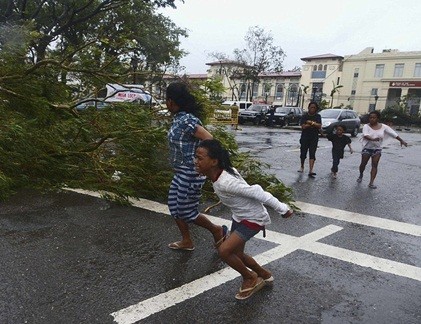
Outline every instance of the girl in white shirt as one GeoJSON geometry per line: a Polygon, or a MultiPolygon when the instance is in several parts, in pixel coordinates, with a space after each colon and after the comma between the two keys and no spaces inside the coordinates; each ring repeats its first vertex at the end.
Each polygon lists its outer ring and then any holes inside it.
{"type": "Polygon", "coordinates": [[[246,299],[265,285],[273,281],[272,273],[262,267],[250,256],[244,253],[245,243],[260,231],[264,231],[265,225],[269,225],[271,221],[264,204],[272,208],[286,219],[294,213],[287,205],[281,202],[268,192],[264,191],[261,186],[257,185],[250,186],[241,176],[236,169],[232,167],[228,153],[216,139],[202,141],[197,148],[195,163],[197,171],[204,175],[212,181],[215,192],[223,204],[230,208],[232,215],[232,221],[231,234],[216,245],[221,259],[241,274],[243,281],[240,291],[235,295],[237,299],[246,299]]]}
{"type": "Polygon", "coordinates": [[[364,171],[367,164],[371,157],[372,163],[370,177],[369,188],[375,189],[378,187],[373,184],[377,174],[379,159],[380,161],[384,138],[388,136],[395,138],[399,141],[401,145],[407,146],[407,143],[399,137],[397,133],[391,128],[385,124],[379,123],[380,116],[380,112],[376,111],[369,112],[369,123],[363,126],[362,151],[361,164],[360,162],[359,170],[360,174],[357,180],[360,184],[362,180],[364,171]]]}

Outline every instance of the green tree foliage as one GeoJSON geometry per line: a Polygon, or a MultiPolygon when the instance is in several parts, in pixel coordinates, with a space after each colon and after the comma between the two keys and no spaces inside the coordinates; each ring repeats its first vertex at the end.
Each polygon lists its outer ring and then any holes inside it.
{"type": "Polygon", "coordinates": [[[179,48],[179,37],[186,35],[185,31],[176,27],[170,20],[156,13],[157,6],[174,5],[174,1],[108,1],[77,0],[73,1],[0,1],[0,111],[2,118],[0,129],[0,198],[5,198],[19,188],[55,188],[67,185],[114,192],[121,197],[132,195],[141,189],[145,196],[152,197],[156,188],[152,188],[152,176],[158,185],[162,184],[161,177],[169,170],[161,167],[164,163],[161,152],[165,150],[165,127],[157,125],[151,128],[151,112],[139,106],[123,106],[101,111],[89,111],[80,113],[74,109],[79,100],[89,96],[109,82],[124,83],[133,78],[129,62],[135,56],[139,61],[139,78],[146,77],[162,71],[168,66],[176,63],[183,53],[179,48]],[[116,171],[121,172],[120,181],[115,181],[112,177],[116,171]]]}
{"type": "MultiPolygon", "coordinates": [[[[176,67],[183,53],[179,48],[179,38],[187,33],[156,12],[157,6],[174,6],[174,1],[106,0],[71,0],[65,1],[0,1],[0,8],[0,156],[0,199],[4,199],[21,188],[32,188],[46,190],[68,187],[98,190],[112,194],[114,199],[126,202],[129,196],[148,198],[165,202],[172,172],[168,162],[167,132],[170,120],[147,105],[133,104],[118,104],[99,110],[91,108],[81,112],[74,108],[81,99],[94,96],[107,83],[129,83],[133,81],[152,80],[172,66],[176,67]],[[134,58],[137,64],[136,75],[133,78],[134,66],[130,65],[134,58]]],[[[215,136],[221,138],[233,153],[239,168],[247,165],[237,153],[236,141],[221,130],[215,129],[215,136]]],[[[204,90],[196,89],[198,99],[210,112],[212,103],[204,90]]],[[[264,181],[270,187],[273,182],[279,188],[279,181],[261,174],[252,175],[264,181]]],[[[213,94],[218,94],[218,82],[206,84],[213,94]]],[[[255,166],[253,170],[259,173],[259,167],[255,166]]]]}

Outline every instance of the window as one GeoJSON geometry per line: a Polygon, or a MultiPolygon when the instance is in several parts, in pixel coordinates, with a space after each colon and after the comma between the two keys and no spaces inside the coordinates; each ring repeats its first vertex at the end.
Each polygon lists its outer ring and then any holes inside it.
{"type": "Polygon", "coordinates": [[[253,89],[252,93],[253,97],[259,96],[258,95],[258,89],[259,85],[258,83],[254,83],[253,85],[253,89]]]}
{"type": "Polygon", "coordinates": [[[318,70],[321,71],[322,71],[323,67],[323,66],[321,63],[318,67],[318,70]]]}
{"type": "Polygon", "coordinates": [[[372,88],[371,90],[371,94],[372,96],[376,96],[378,93],[378,89],[376,88],[372,88]]]}
{"type": "Polygon", "coordinates": [[[283,84],[276,84],[275,93],[275,98],[278,99],[282,99],[283,97],[283,84]]]}
{"type": "Polygon", "coordinates": [[[317,71],[317,65],[314,65],[313,67],[313,71],[317,71]]]}
{"type": "Polygon", "coordinates": [[[244,83],[243,82],[240,86],[240,99],[244,100],[246,97],[246,84],[244,83]]]}
{"type": "Polygon", "coordinates": [[[354,73],[354,78],[358,78],[359,74],[358,72],[356,73],[354,73]]]}
{"type": "Polygon", "coordinates": [[[327,65],[324,65],[324,71],[328,70],[327,69],[327,65]]]}
{"type": "Polygon", "coordinates": [[[421,77],[421,63],[416,63],[415,66],[414,73],[414,77],[421,77]]]}
{"type": "Polygon", "coordinates": [[[356,90],[352,90],[351,93],[351,95],[355,95],[356,94],[356,90]]]}
{"type": "Polygon", "coordinates": [[[384,64],[376,64],[374,77],[378,78],[382,78],[383,77],[384,69],[384,64]]]}
{"type": "Polygon", "coordinates": [[[400,64],[395,64],[394,75],[392,76],[397,77],[401,77],[403,76],[404,64],[398,63],[400,64]]]}

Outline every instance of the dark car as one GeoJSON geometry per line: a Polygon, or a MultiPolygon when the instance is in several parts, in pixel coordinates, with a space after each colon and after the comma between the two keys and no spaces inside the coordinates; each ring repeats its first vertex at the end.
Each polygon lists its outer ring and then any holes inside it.
{"type": "Polygon", "coordinates": [[[265,122],[266,116],[266,114],[269,110],[270,106],[265,104],[254,104],[245,109],[240,111],[238,119],[239,124],[242,124],[247,122],[251,122],[256,125],[258,125],[265,122]]]}
{"type": "Polygon", "coordinates": [[[280,125],[281,127],[291,125],[299,125],[303,112],[302,108],[296,107],[276,107],[272,114],[270,111],[266,115],[266,125],[270,126],[273,125],[280,125]]]}
{"type": "Polygon", "coordinates": [[[343,125],[346,129],[345,128],[345,133],[350,133],[352,137],[357,136],[360,128],[361,122],[360,118],[356,112],[348,109],[326,109],[319,112],[322,118],[322,129],[323,133],[328,134],[333,133],[337,125],[339,124],[343,125]]]}

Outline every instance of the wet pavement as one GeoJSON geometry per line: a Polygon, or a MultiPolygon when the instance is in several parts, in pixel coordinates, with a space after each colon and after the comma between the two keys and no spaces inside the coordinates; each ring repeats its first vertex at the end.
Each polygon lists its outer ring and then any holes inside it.
{"type": "MultiPolygon", "coordinates": [[[[421,133],[403,132],[399,134],[411,145],[401,149],[397,141],[386,148],[380,162],[376,191],[367,187],[368,169],[363,183],[357,184],[360,144],[357,139],[353,139],[354,155],[346,154],[340,165],[337,180],[330,177],[330,143],[325,139],[320,140],[315,170],[317,174],[315,180],[298,173],[299,159],[298,144],[299,130],[245,126],[235,133],[240,146],[271,165],[269,170],[294,189],[294,196],[302,210],[294,218],[286,220],[274,215],[266,239],[259,235],[247,244],[247,252],[257,257],[274,275],[275,283],[244,302],[235,301],[234,295],[242,282],[219,259],[212,245],[211,235],[196,226],[192,230],[196,249],[192,252],[173,251],[167,248],[168,243],[179,239],[174,221],[166,214],[165,206],[142,201],[131,207],[123,207],[89,195],[66,191],[41,195],[31,191],[23,192],[0,205],[0,323],[114,323],[199,323],[421,323],[421,208],[419,204],[421,172],[421,133]]],[[[229,224],[229,214],[222,205],[211,210],[212,220],[221,224],[229,224]]]]}

